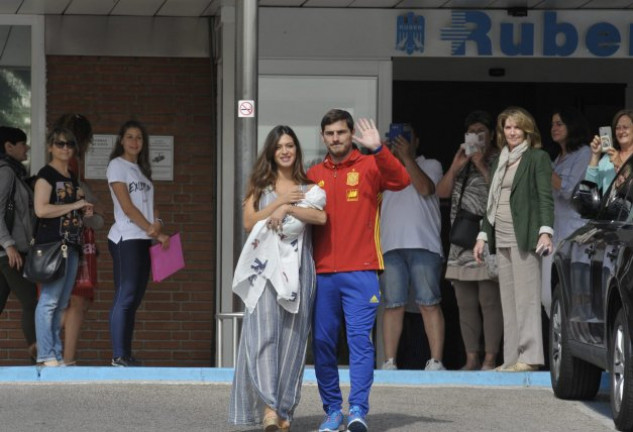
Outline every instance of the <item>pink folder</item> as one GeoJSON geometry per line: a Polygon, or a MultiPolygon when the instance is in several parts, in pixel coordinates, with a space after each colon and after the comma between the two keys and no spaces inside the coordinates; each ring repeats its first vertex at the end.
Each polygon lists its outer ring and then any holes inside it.
{"type": "Polygon", "coordinates": [[[155,282],[160,282],[185,267],[180,235],[178,232],[170,237],[170,244],[168,249],[163,250],[162,245],[158,243],[150,247],[151,265],[153,280],[155,282]]]}

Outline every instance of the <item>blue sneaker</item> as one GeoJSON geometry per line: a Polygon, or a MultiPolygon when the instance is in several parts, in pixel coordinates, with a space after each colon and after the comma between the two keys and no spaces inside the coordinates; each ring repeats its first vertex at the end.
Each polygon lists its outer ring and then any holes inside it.
{"type": "Polygon", "coordinates": [[[321,424],[319,428],[319,432],[337,432],[342,430],[344,417],[341,411],[342,410],[330,409],[324,420],[321,424]]]}
{"type": "Polygon", "coordinates": [[[367,424],[362,410],[360,407],[355,405],[350,408],[347,427],[349,432],[367,432],[368,430],[367,424]]]}

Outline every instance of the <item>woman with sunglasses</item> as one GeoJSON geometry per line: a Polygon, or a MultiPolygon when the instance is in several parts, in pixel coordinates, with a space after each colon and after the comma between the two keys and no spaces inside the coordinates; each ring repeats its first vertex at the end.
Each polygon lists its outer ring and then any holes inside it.
{"type": "Polygon", "coordinates": [[[34,210],[38,218],[35,240],[36,244],[55,242],[64,239],[67,246],[66,270],[63,276],[56,280],[41,284],[40,298],[35,313],[35,320],[37,344],[37,361],[40,366],[60,366],[64,364],[60,335],[62,316],[68,303],[75,280],[81,246],[82,215],[89,216],[93,215],[93,205],[86,202],[76,179],[69,170],[69,164],[76,150],[76,141],[72,131],[56,126],[47,137],[47,149],[50,154],[50,162],[38,172],[34,190],[34,210]],[[66,190],[64,194],[57,194],[60,189],[66,190]],[[77,225],[68,222],[77,219],[77,225]]]}
{"type": "Polygon", "coordinates": [[[111,155],[106,174],[114,206],[114,214],[115,222],[108,233],[108,247],[113,259],[113,269],[115,293],[110,313],[110,327],[113,350],[112,365],[123,367],[141,365],[132,355],[132,340],[135,323],[135,314],[142,300],[148,283],[151,264],[149,250],[153,239],[158,240],[165,249],[169,246],[169,236],[161,232],[162,222],[154,205],[154,187],[151,181],[151,169],[149,161],[148,135],[144,126],[139,122],[132,120],[125,123],[121,128],[111,155]]]}

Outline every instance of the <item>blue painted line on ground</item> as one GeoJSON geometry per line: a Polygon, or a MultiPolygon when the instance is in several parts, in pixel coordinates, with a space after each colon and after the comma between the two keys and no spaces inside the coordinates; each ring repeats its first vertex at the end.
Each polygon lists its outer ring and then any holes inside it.
{"type": "MultiPolygon", "coordinates": [[[[15,366],[17,367],[0,367],[0,383],[33,382],[63,383],[82,382],[122,382],[231,383],[235,371],[231,368],[189,368],[167,367],[137,367],[133,368],[115,367],[94,367],[90,366],[60,367],[15,366]]],[[[392,371],[376,370],[374,376],[374,385],[401,385],[422,386],[426,385],[524,387],[551,387],[549,372],[520,372],[466,371],[438,371],[428,372],[421,370],[396,370],[392,371]]],[[[316,377],[313,367],[306,367],[304,374],[304,383],[316,384],[316,377]]],[[[341,384],[349,384],[349,370],[341,368],[339,372],[341,384]]],[[[608,374],[603,373],[600,391],[608,390],[608,374]]]]}

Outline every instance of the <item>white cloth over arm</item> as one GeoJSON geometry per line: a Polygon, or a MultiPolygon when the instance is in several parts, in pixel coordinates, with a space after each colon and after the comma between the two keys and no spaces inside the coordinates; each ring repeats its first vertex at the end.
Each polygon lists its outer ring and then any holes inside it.
{"type": "MultiPolygon", "coordinates": [[[[254,310],[268,280],[276,291],[278,303],[289,312],[297,313],[299,305],[299,272],[305,223],[289,215],[284,218],[281,231],[277,232],[269,228],[267,224],[268,219],[262,220],[256,223],[247,240],[241,253],[236,267],[232,286],[233,292],[241,298],[250,312],[254,310]]],[[[315,185],[305,194],[305,198],[296,205],[306,208],[324,209],[325,204],[325,191],[319,187],[315,185]]]]}

